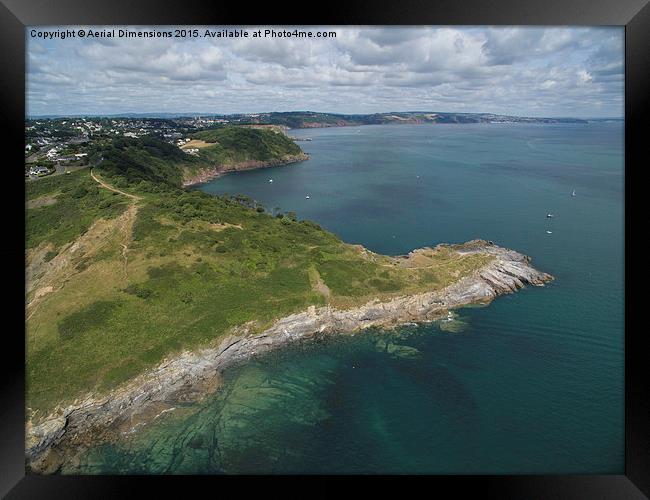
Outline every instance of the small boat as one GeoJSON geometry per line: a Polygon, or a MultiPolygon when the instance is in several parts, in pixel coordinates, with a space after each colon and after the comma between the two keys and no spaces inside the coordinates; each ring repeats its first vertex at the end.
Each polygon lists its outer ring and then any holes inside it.
{"type": "Polygon", "coordinates": [[[269,179],[268,181],[269,183],[273,183],[273,179],[269,179]]]}
{"type": "Polygon", "coordinates": [[[547,213],[546,217],[549,218],[553,218],[554,216],[553,214],[549,213],[547,213]]]}
{"type": "Polygon", "coordinates": [[[548,230],[545,232],[548,234],[552,234],[552,231],[548,230]]]}
{"type": "Polygon", "coordinates": [[[310,195],[309,197],[308,195],[304,198],[309,199],[310,199],[310,195]]]}
{"type": "Polygon", "coordinates": [[[572,192],[571,196],[574,197],[576,196],[575,188],[572,192]]]}

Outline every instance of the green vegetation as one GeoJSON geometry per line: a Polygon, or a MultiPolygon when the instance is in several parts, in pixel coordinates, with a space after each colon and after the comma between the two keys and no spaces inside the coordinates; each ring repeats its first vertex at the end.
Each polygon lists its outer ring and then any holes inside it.
{"type": "MultiPolygon", "coordinates": [[[[37,181],[26,183],[26,193],[28,201],[50,196],[52,201],[26,210],[26,247],[31,249],[46,241],[52,243],[56,248],[73,241],[79,236],[87,231],[91,224],[100,217],[113,218],[118,215],[126,208],[127,204],[123,197],[117,196],[112,192],[100,188],[91,178],[88,170],[80,170],[68,175],[44,178],[37,181]]],[[[48,260],[55,255],[48,254],[48,260]]]]}
{"type": "Polygon", "coordinates": [[[200,161],[188,166],[189,171],[201,165],[201,161],[206,162],[211,166],[216,165],[225,165],[239,162],[280,160],[289,155],[299,155],[302,149],[284,134],[266,129],[258,129],[242,127],[226,126],[193,133],[190,138],[214,144],[200,149],[199,154],[200,161]]]}
{"type": "Polygon", "coordinates": [[[112,141],[108,146],[93,154],[92,160],[99,164],[103,176],[110,178],[114,186],[121,188],[131,187],[137,190],[156,192],[169,186],[179,186],[182,175],[183,166],[205,166],[197,159],[186,154],[175,146],[151,137],[144,137],[139,139],[121,138],[112,141]]]}
{"type": "Polygon", "coordinates": [[[204,169],[212,168],[217,165],[228,165],[240,162],[281,160],[291,155],[301,154],[301,149],[285,135],[271,130],[242,127],[225,126],[201,131],[190,135],[192,139],[208,143],[208,147],[201,147],[197,155],[187,154],[176,146],[147,135],[139,139],[121,138],[110,141],[104,146],[95,150],[90,157],[90,162],[99,166],[102,175],[118,188],[128,188],[140,193],[158,193],[178,188],[185,174],[195,174],[204,169]]]}
{"type": "MultiPolygon", "coordinates": [[[[199,191],[186,191],[179,187],[182,169],[202,162],[160,141],[149,139],[115,141],[96,155],[94,172],[106,183],[140,197],[132,199],[99,186],[92,178],[88,169],[27,184],[28,202],[48,196],[56,198],[56,203],[27,209],[27,248],[51,243],[63,257],[52,260],[52,249],[41,248],[42,259],[28,258],[35,290],[28,295],[27,352],[27,405],[44,416],[61,402],[68,402],[89,391],[110,389],[178,351],[217,343],[229,329],[249,322],[260,332],[278,318],[314,305],[353,306],[367,301],[444,286],[484,264],[489,257],[482,255],[461,255],[444,248],[406,260],[378,255],[345,243],[313,222],[300,220],[292,213],[279,217],[260,209],[249,197],[214,197],[199,191]],[[74,251],[63,244],[84,239],[84,244],[74,251]]],[[[225,128],[202,133],[201,140],[217,140],[222,155],[235,159],[244,150],[259,157],[280,154],[285,138],[273,132],[243,129],[235,133],[225,128]]]]}

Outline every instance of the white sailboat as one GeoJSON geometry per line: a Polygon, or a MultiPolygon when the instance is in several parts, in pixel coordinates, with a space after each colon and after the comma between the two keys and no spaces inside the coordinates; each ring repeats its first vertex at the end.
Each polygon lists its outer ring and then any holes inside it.
{"type": "Polygon", "coordinates": [[[574,197],[576,196],[575,188],[572,192],[571,196],[574,197]]]}

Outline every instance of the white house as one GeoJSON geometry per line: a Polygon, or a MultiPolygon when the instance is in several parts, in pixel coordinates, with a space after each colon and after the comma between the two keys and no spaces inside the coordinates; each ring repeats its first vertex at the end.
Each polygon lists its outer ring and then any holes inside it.
{"type": "Polygon", "coordinates": [[[31,167],[29,171],[30,176],[31,175],[41,175],[49,173],[49,171],[46,167],[40,166],[36,166],[38,167],[31,167]]]}

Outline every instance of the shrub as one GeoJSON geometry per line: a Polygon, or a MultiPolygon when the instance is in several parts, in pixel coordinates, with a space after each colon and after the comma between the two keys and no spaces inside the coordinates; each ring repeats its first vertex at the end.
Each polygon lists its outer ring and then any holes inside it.
{"type": "Polygon", "coordinates": [[[76,312],[69,315],[59,322],[58,327],[59,334],[62,340],[69,340],[105,324],[120,303],[113,301],[97,301],[76,312]]]}
{"type": "Polygon", "coordinates": [[[86,187],[82,185],[80,185],[72,190],[71,195],[73,197],[78,199],[81,198],[85,197],[88,193],[88,191],[86,187]]]}
{"type": "Polygon", "coordinates": [[[54,258],[58,253],[57,251],[51,250],[53,251],[48,251],[45,255],[43,259],[46,262],[48,262],[54,258]]]}
{"type": "Polygon", "coordinates": [[[140,285],[136,284],[133,284],[126,287],[123,291],[129,294],[134,295],[140,298],[145,299],[149,298],[153,293],[153,291],[140,285]]]}

